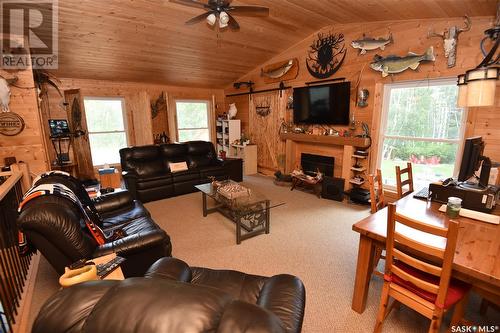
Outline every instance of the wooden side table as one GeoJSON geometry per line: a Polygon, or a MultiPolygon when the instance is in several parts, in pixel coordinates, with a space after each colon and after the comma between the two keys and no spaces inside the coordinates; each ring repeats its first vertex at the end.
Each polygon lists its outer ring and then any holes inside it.
{"type": "Polygon", "coordinates": [[[116,172],[112,173],[100,174],[99,176],[101,189],[102,188],[121,188],[121,177],[119,173],[115,171],[116,172]]]}

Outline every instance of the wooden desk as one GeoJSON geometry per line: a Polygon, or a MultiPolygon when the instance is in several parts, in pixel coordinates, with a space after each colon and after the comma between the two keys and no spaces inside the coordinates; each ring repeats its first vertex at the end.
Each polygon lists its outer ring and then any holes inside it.
{"type": "MultiPolygon", "coordinates": [[[[459,230],[452,275],[456,278],[471,283],[477,288],[491,294],[500,295],[500,226],[462,217],[454,219],[459,222],[459,230]]],[[[374,250],[376,243],[385,247],[387,225],[387,207],[353,225],[352,229],[360,234],[355,282],[352,303],[352,309],[360,314],[365,310],[369,284],[372,273],[374,250]]],[[[440,226],[446,226],[446,215],[438,210],[441,204],[435,203],[428,203],[422,200],[414,199],[412,194],[396,202],[398,212],[413,218],[432,224],[440,226]]],[[[431,237],[416,230],[405,227],[401,225],[396,225],[399,231],[418,241],[443,249],[445,244],[444,239],[438,237],[431,237]]]]}

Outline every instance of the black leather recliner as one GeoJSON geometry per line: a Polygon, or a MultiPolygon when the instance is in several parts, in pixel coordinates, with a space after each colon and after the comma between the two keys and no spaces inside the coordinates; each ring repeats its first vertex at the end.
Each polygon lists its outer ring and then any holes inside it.
{"type": "Polygon", "coordinates": [[[201,332],[236,333],[241,332],[277,332],[296,333],[301,331],[305,307],[305,289],[301,281],[297,277],[285,274],[267,277],[246,274],[235,271],[190,267],[182,261],[174,258],[164,258],[155,263],[146,274],[144,278],[133,278],[122,281],[94,281],[84,283],[59,291],[44,304],[34,323],[32,333],[87,332],[99,333],[118,332],[164,333],[201,332]]]}
{"type": "Polygon", "coordinates": [[[140,202],[147,202],[189,193],[197,191],[193,186],[210,181],[208,177],[214,177],[219,180],[231,177],[236,181],[242,181],[242,171],[241,163],[228,163],[218,159],[212,142],[192,141],[184,143],[152,145],[124,148],[120,150],[121,164],[123,176],[127,188],[140,202]],[[169,163],[186,162],[189,170],[171,173],[169,163]],[[231,170],[240,167],[237,171],[231,170]]]}
{"type": "Polygon", "coordinates": [[[151,218],[149,213],[139,201],[133,199],[128,191],[121,191],[101,196],[95,200],[90,199],[85,189],[79,181],[72,177],[57,175],[52,175],[39,180],[35,185],[45,183],[60,183],[71,189],[84,205],[88,205],[99,214],[101,221],[101,227],[105,233],[110,233],[116,229],[122,229],[126,233],[125,237],[100,245],[91,237],[85,224],[85,218],[79,208],[72,202],[66,198],[50,195],[37,197],[29,201],[23,208],[18,218],[17,222],[20,229],[26,236],[30,244],[40,251],[59,274],[64,273],[64,268],[81,259],[91,259],[112,253],[116,253],[127,259],[122,267],[125,276],[142,276],[151,264],[160,258],[171,255],[171,244],[169,236],[151,218]]]}

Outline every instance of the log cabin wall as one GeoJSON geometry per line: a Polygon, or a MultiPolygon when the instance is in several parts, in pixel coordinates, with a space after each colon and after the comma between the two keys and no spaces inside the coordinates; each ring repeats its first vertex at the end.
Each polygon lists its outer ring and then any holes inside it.
{"type": "MultiPolygon", "coordinates": [[[[168,123],[171,119],[175,122],[175,100],[179,99],[190,100],[206,100],[212,102],[214,96],[217,109],[222,109],[224,105],[224,95],[222,89],[213,89],[197,88],[130,82],[124,82],[97,80],[62,78],[60,90],[79,89],[83,97],[120,97],[124,99],[127,124],[127,132],[129,145],[141,145],[153,143],[153,135],[165,132],[171,137],[171,129],[176,127],[168,123]],[[158,98],[163,91],[167,95],[168,112],[173,114],[166,114],[161,111],[153,121],[151,117],[150,101],[158,98]]],[[[62,99],[53,87],[49,87],[50,117],[63,119],[67,118],[66,111],[61,107],[62,99]]],[[[49,148],[51,159],[55,159],[53,149],[49,148]]],[[[45,119],[49,118],[46,113],[45,119]]]]}
{"type": "Polygon", "coordinates": [[[19,77],[16,83],[17,87],[10,85],[11,96],[10,97],[10,111],[15,112],[23,118],[25,125],[24,130],[19,134],[15,136],[5,136],[0,133],[0,165],[4,165],[4,158],[14,156],[18,161],[24,161],[29,165],[30,171],[37,174],[47,170],[48,166],[48,160],[46,146],[44,140],[43,129],[41,125],[38,109],[37,93],[34,84],[33,76],[31,68],[23,70],[15,70],[9,71],[9,75],[19,77]]]}
{"type": "MultiPolygon", "coordinates": [[[[446,77],[453,78],[480,63],[483,58],[479,46],[485,30],[491,27],[494,21],[494,17],[472,17],[472,27],[470,31],[462,33],[459,38],[456,67],[447,68],[447,58],[444,57],[443,42],[441,38],[426,38],[430,27],[439,32],[453,25],[463,26],[463,18],[453,19],[433,19],[346,24],[329,26],[315,33],[242,77],[237,81],[255,81],[254,90],[277,88],[279,83],[266,84],[260,74],[261,68],[267,65],[294,58],[299,59],[299,73],[296,79],[285,82],[287,86],[299,87],[304,86],[306,82],[317,80],[308,73],[305,62],[310,45],[316,38],[318,33],[326,33],[331,32],[344,34],[347,54],[342,67],[331,78],[345,78],[352,83],[351,100],[351,113],[357,121],[365,122],[370,126],[373,142],[369,162],[370,170],[374,170],[376,162],[377,143],[384,84],[412,80],[421,80],[446,77]],[[410,52],[423,53],[429,46],[433,46],[436,59],[435,63],[422,63],[416,71],[409,69],[402,73],[383,78],[380,72],[373,71],[369,65],[376,53],[385,56],[392,54],[403,56],[410,52]],[[352,40],[360,38],[364,33],[373,38],[386,37],[392,32],[394,43],[387,46],[385,50],[368,51],[365,55],[359,55],[359,51],[350,46],[352,40]],[[360,88],[368,89],[370,94],[367,107],[359,108],[355,106],[356,91],[354,86],[361,75],[360,88]]],[[[469,113],[469,120],[466,133],[482,135],[487,145],[487,151],[493,159],[500,160],[499,152],[500,132],[497,114],[498,107],[490,108],[470,108],[469,113]]],[[[259,133],[267,129],[260,127],[253,127],[249,124],[249,128],[258,133],[248,133],[252,136],[264,136],[270,133],[259,133]]],[[[238,113],[245,117],[250,110],[240,110],[247,105],[237,101],[238,113]]],[[[246,89],[236,90],[231,86],[226,89],[226,94],[239,93],[246,89]]],[[[331,147],[331,156],[339,157],[338,147],[331,147]]],[[[283,154],[282,145],[277,145],[275,155],[283,154]]],[[[340,176],[339,171],[341,166],[336,165],[335,176],[340,176]]],[[[333,126],[338,130],[347,129],[347,126],[333,126]]],[[[252,117],[241,119],[243,123],[251,121],[252,117]]],[[[228,96],[227,101],[232,100],[228,96]]]]}

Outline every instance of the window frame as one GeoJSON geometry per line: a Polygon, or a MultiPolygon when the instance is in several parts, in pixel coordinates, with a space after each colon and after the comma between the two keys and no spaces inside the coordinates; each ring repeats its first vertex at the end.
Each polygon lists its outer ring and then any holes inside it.
{"type": "Polygon", "coordinates": [[[184,142],[180,140],[179,131],[186,130],[192,130],[207,129],[209,134],[208,141],[212,143],[213,137],[212,131],[211,106],[211,101],[204,99],[174,99],[175,107],[175,123],[176,137],[178,142],[184,142]],[[207,127],[191,128],[184,128],[180,129],[178,122],[178,116],[177,103],[202,103],[206,104],[207,110],[206,108],[207,114],[207,127]]]}
{"type": "MultiPolygon", "coordinates": [[[[455,161],[453,173],[453,177],[457,177],[461,163],[464,146],[468,114],[468,108],[464,107],[461,121],[459,137],[456,139],[439,139],[418,137],[414,137],[390,135],[385,134],[388,123],[388,115],[390,103],[391,90],[401,88],[414,88],[445,85],[456,85],[456,77],[445,77],[447,78],[442,78],[397,82],[383,85],[383,96],[379,130],[378,137],[376,168],[380,170],[383,156],[382,155],[385,139],[391,139],[408,140],[424,142],[433,142],[452,143],[458,145],[457,154],[455,161]]],[[[384,184],[384,189],[396,191],[396,185],[384,184]]]]}
{"type": "MultiPolygon", "coordinates": [[[[85,116],[85,120],[87,125],[87,132],[89,139],[89,145],[90,147],[90,134],[101,134],[124,133],[127,147],[130,143],[128,127],[128,121],[126,108],[125,97],[114,96],[110,97],[104,96],[83,96],[83,102],[85,106],[85,100],[89,100],[120,101],[121,103],[121,107],[124,129],[125,130],[116,131],[118,130],[109,131],[105,131],[91,132],[88,128],[87,120],[87,116],[85,116]]],[[[108,165],[115,166],[120,165],[120,161],[116,163],[112,163],[108,165]]],[[[95,167],[101,167],[104,165],[102,164],[98,165],[92,165],[95,167]]],[[[85,108],[85,114],[87,114],[87,110],[85,108]]],[[[90,149],[92,155],[91,146],[90,149]]]]}

